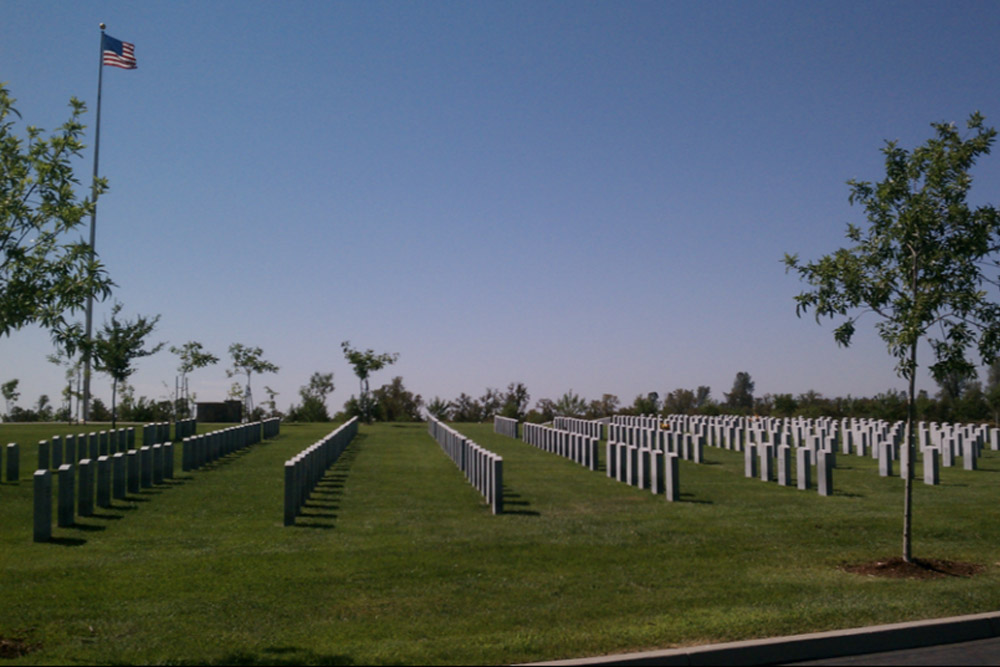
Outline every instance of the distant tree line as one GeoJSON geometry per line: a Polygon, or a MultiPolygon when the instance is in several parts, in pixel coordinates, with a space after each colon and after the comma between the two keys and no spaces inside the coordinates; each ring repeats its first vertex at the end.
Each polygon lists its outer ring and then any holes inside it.
{"type": "MultiPolygon", "coordinates": [[[[461,422],[486,422],[498,415],[535,423],[549,422],[556,416],[597,419],[616,415],[731,415],[793,417],[873,418],[894,421],[907,419],[907,394],[905,390],[890,389],[871,397],[827,397],[814,390],[796,395],[789,393],[754,395],[755,384],[748,372],[738,372],[730,391],[720,400],[713,399],[709,385],[693,389],[678,388],[662,396],[656,391],[637,395],[629,405],[624,405],[615,394],[603,394],[600,399],[587,400],[570,390],[557,399],[541,398],[528,410],[529,396],[524,383],[511,383],[505,391],[489,388],[477,399],[465,393],[450,401],[435,397],[427,406],[427,411],[439,420],[461,422]]],[[[974,374],[952,373],[938,382],[938,391],[933,397],[925,390],[919,392],[917,399],[918,420],[942,422],[1000,422],[1000,362],[990,367],[985,387],[974,374]]]]}
{"type": "MultiPolygon", "coordinates": [[[[497,415],[540,424],[559,416],[596,419],[617,415],[749,415],[783,417],[873,418],[894,421],[906,419],[907,395],[905,390],[890,389],[871,397],[827,397],[812,389],[801,394],[783,393],[754,395],[755,384],[748,372],[737,372],[731,390],[716,401],[708,385],[691,389],[679,388],[667,393],[649,392],[636,395],[630,405],[623,404],[617,395],[605,393],[599,399],[587,400],[570,389],[557,399],[541,398],[531,406],[529,392],[523,382],[510,383],[506,390],[487,388],[478,398],[463,392],[452,401],[436,397],[426,404],[421,396],[406,389],[401,375],[371,392],[364,402],[352,394],[337,413],[331,415],[325,401],[334,390],[333,373],[316,372],[299,390],[299,401],[284,411],[277,408],[277,392],[264,386],[268,399],[254,407],[250,419],[276,417],[295,422],[342,422],[355,416],[380,422],[422,422],[425,412],[445,422],[489,422],[497,415]]],[[[989,368],[985,385],[974,376],[952,373],[938,382],[938,390],[933,397],[925,389],[916,396],[918,420],[944,422],[1000,422],[1000,362],[989,368]]],[[[188,415],[186,399],[136,397],[133,386],[121,384],[116,408],[117,420],[132,422],[167,421],[188,415]]],[[[69,395],[72,384],[63,389],[63,405],[55,406],[48,395],[42,394],[31,408],[17,405],[19,395],[17,379],[0,384],[6,409],[4,422],[71,421],[69,395]]],[[[112,411],[97,397],[91,403],[91,420],[112,421],[112,411]]],[[[243,387],[237,384],[230,397],[241,400],[243,387]]]]}

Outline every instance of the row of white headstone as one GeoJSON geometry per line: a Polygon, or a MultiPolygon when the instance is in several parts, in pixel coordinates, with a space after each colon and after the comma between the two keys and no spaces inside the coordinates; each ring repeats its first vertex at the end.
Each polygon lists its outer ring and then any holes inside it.
{"type": "Polygon", "coordinates": [[[585,435],[600,440],[605,438],[603,428],[605,420],[590,420],[568,417],[558,416],[553,419],[552,427],[557,429],[585,435]]]}
{"type": "Polygon", "coordinates": [[[517,439],[519,436],[519,423],[517,419],[496,415],[494,418],[494,432],[509,437],[517,439]]]}
{"type": "MultiPolygon", "coordinates": [[[[56,505],[57,525],[62,528],[74,525],[76,516],[85,517],[93,515],[95,505],[104,508],[111,507],[113,499],[126,499],[128,494],[136,494],[174,477],[174,444],[170,441],[119,451],[111,451],[110,447],[119,443],[118,437],[108,439],[105,445],[109,448],[102,454],[102,439],[99,434],[96,443],[99,455],[94,458],[83,458],[73,463],[62,463],[58,468],[56,477],[58,482],[56,505]]],[[[268,424],[266,430],[261,422],[255,422],[185,439],[184,457],[193,456],[194,448],[192,441],[204,443],[206,452],[208,443],[220,443],[217,452],[232,451],[259,442],[264,433],[276,434],[276,424],[268,424]]],[[[50,541],[52,536],[53,492],[53,475],[49,469],[37,469],[33,476],[33,539],[37,542],[50,541]]],[[[73,443],[64,451],[71,455],[67,460],[75,459],[76,441],[88,442],[93,453],[95,440],[88,437],[83,440],[67,438],[66,443],[73,443]]],[[[40,449],[48,449],[48,442],[39,442],[40,449]]],[[[134,440],[134,430],[128,429],[131,433],[128,438],[134,440]]]]}
{"type": "Polygon", "coordinates": [[[500,514],[503,510],[503,459],[498,455],[480,446],[453,429],[433,417],[428,418],[428,432],[465,475],[467,479],[485,498],[493,514],[500,514]]]}
{"type": "Polygon", "coordinates": [[[606,446],[606,472],[608,477],[641,489],[648,489],[655,495],[664,494],[667,500],[672,502],[680,500],[679,477],[679,455],[673,452],[608,440],[606,446]]]}
{"type": "Polygon", "coordinates": [[[359,421],[356,416],[284,463],[284,526],[294,525],[296,518],[312,492],[331,466],[336,462],[358,432],[359,421]]]}
{"type": "MultiPolygon", "coordinates": [[[[85,517],[93,515],[95,506],[103,508],[111,507],[113,499],[125,499],[128,493],[137,493],[143,488],[150,488],[172,478],[174,471],[173,442],[168,442],[97,457],[96,461],[86,457],[75,464],[64,463],[57,470],[58,490],[56,509],[58,527],[74,526],[76,516],[85,517]]],[[[33,539],[37,542],[50,541],[52,534],[52,471],[40,468],[33,475],[34,512],[33,519],[33,539]]]]}
{"type": "MultiPolygon", "coordinates": [[[[657,438],[656,432],[684,430],[705,439],[706,444],[738,451],[749,445],[772,445],[775,453],[782,444],[808,449],[815,460],[819,451],[835,451],[839,447],[840,453],[903,462],[901,473],[905,475],[906,430],[904,422],[890,422],[867,419],[791,419],[769,418],[760,420],[729,416],[715,417],[673,415],[668,417],[616,417],[609,430],[613,437],[620,437],[630,442],[645,442],[657,438]],[[616,435],[625,428],[625,435],[616,435]]],[[[932,450],[937,453],[927,454],[928,460],[935,458],[945,467],[954,466],[956,457],[962,457],[964,467],[969,470],[976,470],[976,460],[987,443],[993,450],[1000,449],[1000,430],[979,424],[943,424],[920,422],[917,429],[917,452],[919,457],[932,450]]],[[[930,469],[925,476],[928,480],[937,478],[930,469]]],[[[891,469],[891,465],[880,463],[880,469],[891,469]]]]}
{"type": "Polygon", "coordinates": [[[182,440],[182,471],[196,470],[239,450],[273,437],[279,433],[280,418],[242,424],[215,430],[206,434],[188,436],[182,440]]]}
{"type": "Polygon", "coordinates": [[[112,455],[118,452],[124,452],[134,448],[135,440],[134,428],[99,431],[61,436],[56,435],[47,441],[40,441],[37,448],[38,470],[57,470],[65,463],[74,464],[85,458],[95,460],[99,457],[112,455]]]}
{"type": "Polygon", "coordinates": [[[766,482],[775,482],[783,486],[790,486],[792,482],[792,451],[795,450],[796,471],[796,485],[799,490],[809,490],[812,486],[811,467],[816,466],[816,487],[819,495],[828,496],[833,495],[833,471],[836,465],[836,454],[834,450],[820,448],[796,447],[786,444],[776,445],[769,443],[749,443],[744,446],[745,468],[745,477],[750,478],[759,478],[766,482]]]}
{"type": "Polygon", "coordinates": [[[597,470],[599,463],[599,438],[589,436],[539,424],[524,423],[522,427],[522,439],[526,443],[548,452],[562,456],[592,470],[597,470]]]}
{"type": "MultiPolygon", "coordinates": [[[[832,440],[839,444],[843,454],[855,452],[876,458],[879,443],[889,441],[897,448],[905,442],[906,427],[903,421],[890,422],[882,420],[855,418],[756,418],[730,415],[712,416],[670,415],[665,417],[620,415],[612,418],[611,424],[639,429],[661,430],[665,427],[692,432],[704,436],[708,445],[741,451],[745,442],[757,444],[765,442],[803,446],[817,440],[822,443],[832,440]]],[[[940,448],[950,440],[957,456],[962,454],[966,442],[975,442],[980,449],[988,442],[991,449],[1000,450],[1000,430],[984,424],[941,424],[934,422],[917,422],[917,443],[920,450],[930,447],[940,448]]]]}

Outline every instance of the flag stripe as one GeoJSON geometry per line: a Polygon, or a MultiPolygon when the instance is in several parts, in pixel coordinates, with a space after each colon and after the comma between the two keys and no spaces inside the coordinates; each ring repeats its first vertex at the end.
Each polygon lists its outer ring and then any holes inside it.
{"type": "Polygon", "coordinates": [[[134,44],[121,41],[104,34],[102,49],[102,64],[108,66],[113,66],[126,69],[134,69],[138,67],[134,53],[134,44]]]}

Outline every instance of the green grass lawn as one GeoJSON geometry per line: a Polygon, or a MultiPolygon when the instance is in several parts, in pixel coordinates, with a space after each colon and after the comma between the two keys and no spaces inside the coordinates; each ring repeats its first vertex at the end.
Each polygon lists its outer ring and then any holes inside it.
{"type": "Polygon", "coordinates": [[[706,447],[706,464],[680,463],[681,503],[671,503],[509,438],[494,435],[491,425],[455,425],[479,444],[504,456],[504,515],[493,516],[484,500],[420,425],[367,425],[318,487],[295,527],[282,527],[283,462],[334,429],[332,424],[282,425],[280,435],[196,472],[178,472],[174,481],[129,497],[70,528],[54,528],[54,543],[32,543],[31,483],[36,441],[80,427],[0,424],[0,445],[16,440],[24,448],[20,483],[0,482],[0,636],[38,647],[13,663],[155,663],[500,663],[573,657],[824,630],[1000,609],[1000,454],[986,451],[978,472],[944,468],[938,488],[915,483],[915,556],[970,561],[987,566],[982,575],[926,581],[877,579],[842,572],[840,564],[898,555],[901,549],[902,480],[879,478],[876,462],[839,454],[833,498],[743,478],[743,455],[706,447]]]}

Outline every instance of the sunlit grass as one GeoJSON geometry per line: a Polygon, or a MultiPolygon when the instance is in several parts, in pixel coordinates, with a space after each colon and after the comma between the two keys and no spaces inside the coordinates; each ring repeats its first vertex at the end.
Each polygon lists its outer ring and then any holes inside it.
{"type": "Polygon", "coordinates": [[[491,426],[459,424],[458,429],[504,457],[505,513],[497,517],[420,424],[362,427],[359,436],[321,483],[294,527],[282,526],[282,462],[335,428],[334,424],[282,425],[282,435],[195,472],[179,472],[175,481],[118,502],[72,528],[54,528],[55,543],[31,542],[31,477],[37,440],[62,432],[52,425],[0,425],[0,444],[17,440],[24,448],[20,483],[0,483],[0,637],[19,637],[42,647],[14,663],[500,663],[569,657],[830,629],[998,609],[1000,598],[996,545],[1000,543],[996,485],[1000,478],[1000,455],[987,451],[977,472],[946,468],[939,487],[915,486],[915,556],[975,561],[989,567],[980,577],[929,581],[879,580],[846,574],[839,564],[897,555],[901,548],[902,481],[879,478],[876,462],[839,455],[833,498],[743,478],[743,455],[706,447],[707,464],[681,463],[681,503],[672,503],[493,432],[491,426]]]}

